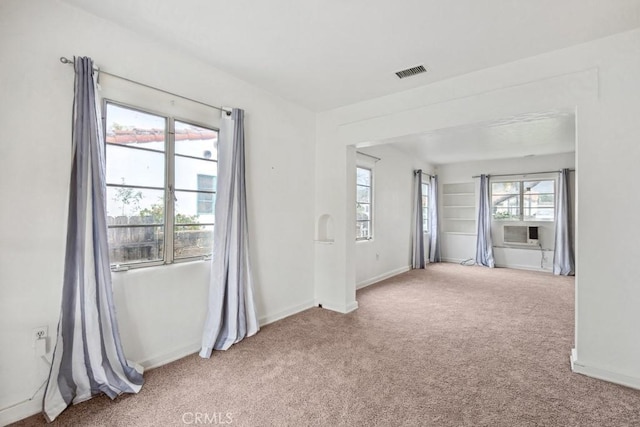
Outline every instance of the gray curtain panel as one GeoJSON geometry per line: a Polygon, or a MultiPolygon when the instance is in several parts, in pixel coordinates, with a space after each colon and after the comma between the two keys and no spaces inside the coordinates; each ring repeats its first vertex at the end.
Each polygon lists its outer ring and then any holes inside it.
{"type": "Polygon", "coordinates": [[[423,221],[422,198],[422,170],[414,170],[414,220],[412,246],[412,267],[415,269],[421,269],[425,268],[425,259],[424,238],[423,221]]]}
{"type": "Polygon", "coordinates": [[[556,219],[555,242],[553,266],[553,273],[556,275],[573,275],[575,271],[572,232],[572,221],[570,191],[570,173],[569,169],[563,169],[560,173],[558,183],[558,188],[556,212],[556,219]]]}
{"type": "Polygon", "coordinates": [[[492,247],[491,226],[491,212],[489,190],[489,176],[483,174],[480,178],[479,205],[477,227],[476,257],[475,262],[479,265],[486,266],[492,268],[495,266],[492,247]]]}
{"type": "Polygon", "coordinates": [[[138,393],[143,383],[142,368],[127,361],[122,349],[114,307],[108,251],[105,194],[106,192],[104,146],[92,59],[78,57],[75,61],[75,91],[72,134],[73,152],[70,186],[67,236],[61,310],[52,364],[43,402],[43,412],[48,421],[53,421],[69,404],[81,402],[102,393],[113,399],[121,393],[138,393]]]}
{"type": "Polygon", "coordinates": [[[223,114],[218,145],[218,174],[215,213],[214,243],[207,315],[202,338],[201,358],[210,358],[213,349],[225,350],[235,343],[258,332],[259,328],[255,307],[253,292],[252,273],[249,258],[245,172],[244,137],[244,110],[234,108],[230,116],[223,114]]]}
{"type": "Polygon", "coordinates": [[[437,175],[430,178],[429,195],[429,201],[430,205],[429,209],[430,221],[430,241],[429,262],[441,262],[441,256],[439,234],[439,230],[438,187],[438,179],[437,175]]]}

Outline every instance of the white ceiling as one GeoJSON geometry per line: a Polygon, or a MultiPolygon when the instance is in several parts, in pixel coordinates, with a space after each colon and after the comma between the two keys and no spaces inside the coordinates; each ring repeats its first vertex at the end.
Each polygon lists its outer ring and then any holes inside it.
{"type": "Polygon", "coordinates": [[[379,141],[376,144],[387,143],[413,157],[419,158],[436,165],[469,161],[515,158],[527,156],[575,152],[575,114],[570,111],[555,110],[546,112],[522,114],[498,120],[442,129],[418,135],[411,135],[379,141]]]}
{"type": "MultiPolygon", "coordinates": [[[[322,111],[409,89],[445,79],[640,27],[640,0],[271,0],[267,1],[251,0],[61,0],[192,55],[234,76],[314,111],[322,111]],[[399,80],[394,72],[421,64],[425,65],[429,73],[399,80]]],[[[575,117],[571,111],[551,111],[528,114],[378,142],[388,143],[412,156],[437,164],[571,152],[575,150],[575,117]]]]}
{"type": "Polygon", "coordinates": [[[462,74],[573,45],[640,26],[640,0],[328,0],[187,0],[62,0],[68,3],[191,54],[241,79],[315,111],[322,111],[412,88],[462,74]],[[423,63],[430,72],[400,81],[393,73],[423,63]]]}

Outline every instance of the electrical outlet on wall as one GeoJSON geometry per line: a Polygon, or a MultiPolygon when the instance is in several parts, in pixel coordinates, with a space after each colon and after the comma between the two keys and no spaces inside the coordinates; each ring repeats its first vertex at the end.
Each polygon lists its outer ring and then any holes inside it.
{"type": "Polygon", "coordinates": [[[32,329],[32,339],[33,337],[32,346],[36,356],[45,356],[47,352],[48,330],[48,326],[43,326],[32,329]]]}
{"type": "Polygon", "coordinates": [[[32,333],[33,340],[34,342],[40,339],[44,339],[48,337],[48,326],[43,326],[32,329],[32,333]]]}

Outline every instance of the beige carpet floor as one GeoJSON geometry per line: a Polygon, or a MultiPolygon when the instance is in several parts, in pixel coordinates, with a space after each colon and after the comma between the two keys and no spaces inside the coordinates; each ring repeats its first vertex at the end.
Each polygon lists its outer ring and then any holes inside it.
{"type": "MultiPolygon", "coordinates": [[[[533,272],[442,264],[400,275],[358,291],[359,310],[345,316],[316,307],[263,328],[260,333],[207,360],[193,355],[146,373],[146,384],[138,395],[124,395],[113,401],[103,396],[69,408],[54,424],[74,426],[173,426],[178,425],[315,426],[640,426],[640,391],[575,374],[570,371],[569,356],[573,343],[574,315],[574,279],[533,272]]],[[[44,418],[35,415],[17,425],[40,425],[44,418]]]]}

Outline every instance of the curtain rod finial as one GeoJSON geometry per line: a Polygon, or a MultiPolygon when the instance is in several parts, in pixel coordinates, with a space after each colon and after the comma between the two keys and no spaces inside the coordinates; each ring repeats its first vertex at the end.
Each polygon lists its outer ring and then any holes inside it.
{"type": "Polygon", "coordinates": [[[70,60],[65,57],[61,57],[59,58],[61,63],[65,64],[69,64],[73,62],[73,61],[70,60]]]}

